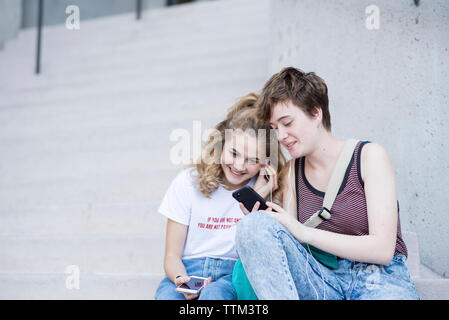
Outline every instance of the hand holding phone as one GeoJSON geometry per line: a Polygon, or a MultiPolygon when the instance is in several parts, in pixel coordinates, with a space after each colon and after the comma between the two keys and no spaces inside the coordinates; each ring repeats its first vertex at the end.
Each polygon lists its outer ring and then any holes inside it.
{"type": "Polygon", "coordinates": [[[255,190],[248,186],[245,186],[233,192],[232,195],[236,200],[243,204],[244,208],[249,212],[243,212],[246,214],[254,209],[255,210],[264,210],[268,209],[268,207],[265,201],[255,190]],[[257,208],[257,202],[259,202],[259,206],[257,208]]]}
{"type": "Polygon", "coordinates": [[[187,299],[193,299],[197,297],[205,286],[211,282],[211,277],[207,278],[196,276],[186,276],[188,277],[183,277],[179,278],[176,282],[177,285],[176,290],[178,292],[184,294],[187,299]]]}

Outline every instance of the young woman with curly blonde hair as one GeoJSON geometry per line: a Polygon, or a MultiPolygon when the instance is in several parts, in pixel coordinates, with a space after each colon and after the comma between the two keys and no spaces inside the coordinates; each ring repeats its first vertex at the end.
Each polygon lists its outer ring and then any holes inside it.
{"type": "Polygon", "coordinates": [[[238,203],[231,195],[233,191],[246,185],[252,186],[264,199],[272,197],[273,201],[280,203],[279,187],[277,181],[278,173],[285,161],[275,136],[270,134],[270,126],[258,117],[255,105],[258,95],[250,93],[239,100],[229,111],[225,119],[216,126],[204,147],[200,161],[187,167],[178,174],[171,184],[159,208],[159,212],[168,218],[164,264],[166,276],[161,282],[156,292],[156,299],[212,299],[216,300],[237,298],[232,283],[232,274],[235,262],[238,258],[234,243],[236,225],[243,215],[238,203]],[[182,294],[176,291],[176,287],[190,280],[190,276],[197,276],[208,278],[204,282],[204,287],[199,295],[182,294]]]}

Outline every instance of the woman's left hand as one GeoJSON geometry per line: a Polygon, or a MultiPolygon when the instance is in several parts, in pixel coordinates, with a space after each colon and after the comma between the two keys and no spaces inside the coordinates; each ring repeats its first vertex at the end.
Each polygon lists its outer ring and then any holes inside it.
{"type": "MultiPolygon", "coordinates": [[[[280,206],[275,203],[271,202],[266,202],[268,209],[264,211],[267,214],[272,217],[280,223],[292,234],[296,237],[296,233],[298,230],[298,228],[306,228],[302,224],[298,222],[293,215],[289,213],[284,209],[280,206]]],[[[301,234],[304,232],[300,232],[301,234]]],[[[300,239],[297,240],[301,241],[300,239]]]]}

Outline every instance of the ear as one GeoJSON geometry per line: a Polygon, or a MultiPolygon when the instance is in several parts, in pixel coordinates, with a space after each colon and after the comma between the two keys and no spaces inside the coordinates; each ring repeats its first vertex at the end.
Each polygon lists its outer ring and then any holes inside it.
{"type": "Polygon", "coordinates": [[[322,109],[320,107],[316,106],[315,105],[313,113],[313,117],[315,120],[319,120],[319,122],[321,122],[323,117],[322,109]]]}

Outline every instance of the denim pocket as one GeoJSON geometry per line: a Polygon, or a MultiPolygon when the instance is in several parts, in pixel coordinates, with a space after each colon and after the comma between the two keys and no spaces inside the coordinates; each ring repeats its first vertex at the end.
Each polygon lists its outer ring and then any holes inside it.
{"type": "Polygon", "coordinates": [[[394,255],[392,259],[392,263],[393,261],[395,262],[405,264],[406,262],[406,257],[402,254],[396,254],[398,255],[394,255]]]}
{"type": "Polygon", "coordinates": [[[381,268],[384,274],[393,278],[393,279],[400,280],[411,283],[410,275],[406,263],[406,259],[404,255],[400,254],[399,255],[395,255],[389,265],[385,266],[381,268]]]}

